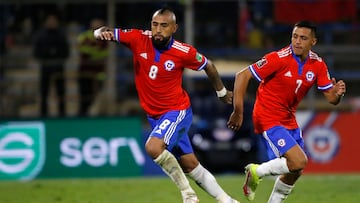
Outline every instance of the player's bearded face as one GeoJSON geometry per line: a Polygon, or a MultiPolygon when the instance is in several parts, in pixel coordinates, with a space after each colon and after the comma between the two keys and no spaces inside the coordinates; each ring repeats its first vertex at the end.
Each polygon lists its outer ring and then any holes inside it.
{"type": "Polygon", "coordinates": [[[160,14],[156,12],[153,16],[152,19],[151,25],[152,35],[152,42],[155,48],[160,49],[166,49],[166,48],[170,41],[173,34],[176,32],[177,28],[176,19],[174,14],[170,12],[165,12],[167,13],[160,14]]]}
{"type": "Polygon", "coordinates": [[[166,37],[156,34],[152,36],[152,42],[154,46],[158,49],[162,49],[166,48],[166,47],[168,44],[170,40],[170,36],[166,37]]]}

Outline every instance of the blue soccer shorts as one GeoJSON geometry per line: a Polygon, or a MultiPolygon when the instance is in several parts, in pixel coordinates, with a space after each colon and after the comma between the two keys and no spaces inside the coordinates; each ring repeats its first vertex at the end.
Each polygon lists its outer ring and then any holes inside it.
{"type": "Polygon", "coordinates": [[[281,157],[291,148],[296,145],[299,145],[304,151],[304,142],[300,128],[289,130],[281,126],[275,126],[263,132],[261,139],[264,144],[266,147],[267,157],[268,155],[269,160],[281,157]]]}
{"type": "Polygon", "coordinates": [[[188,135],[188,131],[192,123],[192,112],[191,108],[184,110],[174,111],[170,111],[164,114],[158,119],[153,118],[148,116],[148,120],[152,128],[150,135],[151,136],[157,137],[164,140],[164,141],[167,146],[167,150],[171,152],[177,159],[182,155],[186,154],[193,153],[193,149],[188,135]]]}

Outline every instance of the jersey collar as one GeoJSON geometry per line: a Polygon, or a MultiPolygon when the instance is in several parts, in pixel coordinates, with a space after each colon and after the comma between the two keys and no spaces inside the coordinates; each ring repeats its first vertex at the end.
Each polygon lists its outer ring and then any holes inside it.
{"type": "Polygon", "coordinates": [[[292,45],[290,45],[291,52],[293,57],[296,61],[298,65],[298,74],[301,75],[303,70],[303,67],[307,61],[308,57],[309,59],[309,53],[308,55],[304,61],[302,62],[300,58],[301,57],[296,56],[293,51],[292,45]]]}
{"type": "Polygon", "coordinates": [[[290,47],[292,55],[299,64],[305,64],[308,58],[309,58],[309,53],[308,55],[304,61],[305,62],[301,62],[301,61],[300,57],[296,56],[293,51],[292,45],[290,45],[290,47]]]}
{"type": "Polygon", "coordinates": [[[157,51],[162,52],[170,49],[174,41],[174,40],[173,36],[170,40],[170,41],[167,46],[163,49],[158,49],[155,47],[154,47],[157,51]]]}

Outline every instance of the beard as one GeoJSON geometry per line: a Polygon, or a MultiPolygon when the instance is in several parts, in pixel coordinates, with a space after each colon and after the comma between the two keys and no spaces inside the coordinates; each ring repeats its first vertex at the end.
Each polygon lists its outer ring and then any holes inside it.
{"type": "Polygon", "coordinates": [[[155,39],[154,35],[152,38],[152,43],[155,48],[159,50],[163,50],[166,49],[168,44],[170,40],[170,35],[169,37],[165,37],[161,40],[157,39],[155,39]]]}

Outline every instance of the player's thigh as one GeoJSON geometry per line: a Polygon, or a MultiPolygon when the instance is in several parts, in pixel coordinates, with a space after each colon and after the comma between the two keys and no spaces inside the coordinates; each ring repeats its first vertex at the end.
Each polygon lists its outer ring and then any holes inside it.
{"type": "Polygon", "coordinates": [[[307,158],[303,150],[299,145],[295,145],[287,151],[284,155],[285,159],[286,157],[288,167],[291,172],[301,171],[305,166],[307,163],[307,158]]]}
{"type": "Polygon", "coordinates": [[[299,129],[289,130],[285,128],[282,126],[275,126],[263,132],[262,136],[262,140],[266,147],[267,153],[269,160],[282,157],[288,152],[290,155],[288,156],[292,159],[293,153],[300,155],[304,154],[303,151],[303,145],[300,143],[303,143],[302,138],[300,134],[301,132],[299,129]],[[302,153],[298,153],[296,152],[302,151],[302,153]]]}
{"type": "Polygon", "coordinates": [[[268,157],[269,160],[282,157],[288,151],[297,144],[297,142],[292,136],[288,130],[282,126],[275,126],[267,130],[262,133],[261,139],[264,144],[265,145],[268,157]]]}
{"type": "Polygon", "coordinates": [[[187,133],[192,121],[192,113],[190,108],[185,110],[170,111],[161,116],[159,119],[149,118],[148,119],[153,129],[149,136],[146,146],[148,149],[148,146],[155,146],[163,148],[164,146],[172,153],[178,158],[184,154],[194,153],[187,133]],[[159,145],[163,143],[165,145],[159,145]]]}

